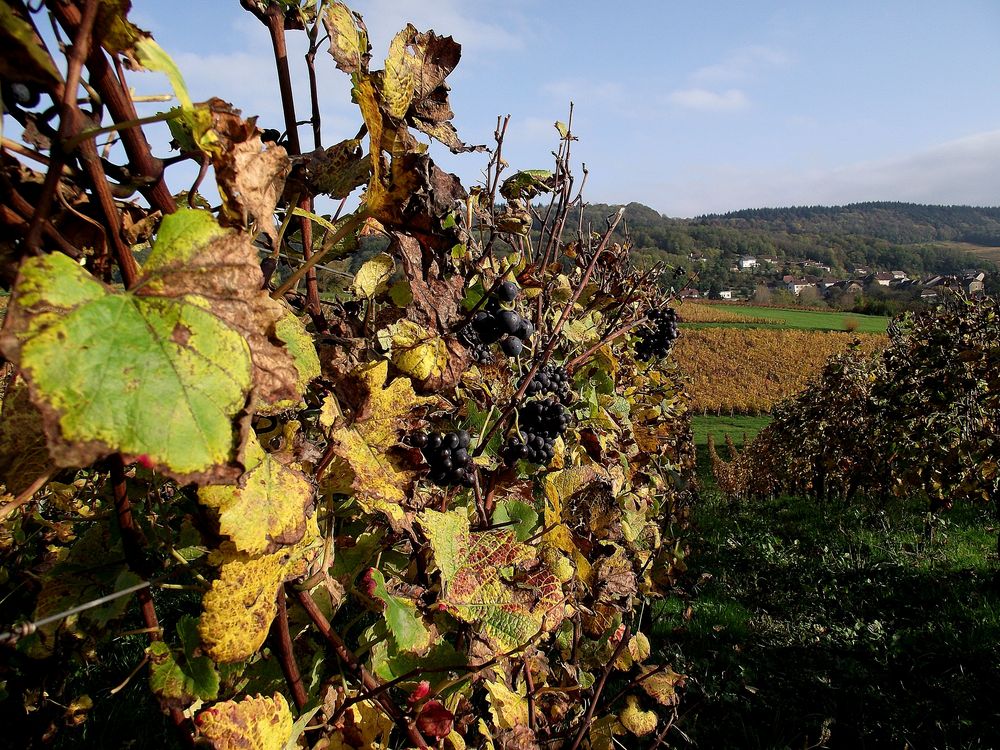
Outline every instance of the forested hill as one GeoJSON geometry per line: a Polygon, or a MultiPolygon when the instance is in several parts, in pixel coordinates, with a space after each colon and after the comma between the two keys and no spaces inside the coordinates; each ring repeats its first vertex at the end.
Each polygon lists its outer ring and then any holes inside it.
{"type": "Polygon", "coordinates": [[[830,207],[821,206],[751,209],[701,217],[698,221],[729,226],[795,233],[800,232],[861,235],[903,244],[943,241],[961,242],[1000,247],[1000,207],[941,206],[892,202],[869,202],[830,207]]]}
{"type": "MultiPolygon", "coordinates": [[[[669,218],[640,203],[628,203],[625,216],[638,258],[649,261],[663,260],[673,265],[691,267],[691,255],[699,259],[700,287],[715,282],[725,286],[747,281],[744,275],[735,276],[728,273],[739,256],[773,257],[782,265],[808,259],[830,266],[833,276],[846,275],[861,267],[873,270],[903,270],[912,274],[955,274],[969,268],[996,269],[996,261],[1000,259],[1000,209],[879,202],[854,204],[840,207],[807,207],[745,210],[726,214],[684,219],[669,218]]],[[[603,228],[605,218],[619,207],[595,203],[587,208],[586,219],[595,230],[603,228]]]]}

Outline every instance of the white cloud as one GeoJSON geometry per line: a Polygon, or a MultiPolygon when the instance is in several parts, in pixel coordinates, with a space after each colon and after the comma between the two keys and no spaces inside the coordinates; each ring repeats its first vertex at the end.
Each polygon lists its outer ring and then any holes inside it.
{"type": "Polygon", "coordinates": [[[410,0],[370,0],[352,5],[364,18],[377,59],[384,55],[393,36],[409,22],[422,31],[433,29],[438,35],[454,37],[463,47],[463,59],[472,60],[498,52],[518,50],[524,47],[524,35],[527,25],[523,18],[506,8],[502,23],[498,21],[498,11],[495,5],[470,3],[459,0],[435,0],[431,2],[414,3],[410,0]]]}
{"type": "Polygon", "coordinates": [[[568,107],[570,100],[579,105],[594,107],[594,105],[605,104],[622,99],[624,92],[622,85],[616,82],[600,82],[581,77],[576,77],[551,81],[541,86],[541,91],[558,102],[563,103],[568,107]]]}
{"type": "Polygon", "coordinates": [[[674,182],[639,186],[656,208],[672,216],[687,216],[757,207],[779,207],[795,205],[840,205],[853,202],[887,200],[937,204],[1000,205],[1000,129],[970,135],[908,154],[825,169],[742,169],[713,165],[691,167],[674,182]]]}
{"type": "Polygon", "coordinates": [[[789,60],[786,54],[779,50],[759,45],[736,49],[720,62],[700,68],[693,72],[690,77],[693,82],[703,84],[743,81],[755,76],[767,69],[783,66],[787,64],[789,60]]]}
{"type": "Polygon", "coordinates": [[[683,108],[702,111],[714,111],[718,112],[739,110],[748,106],[749,101],[745,93],[739,89],[730,89],[723,91],[714,91],[703,88],[679,89],[670,93],[667,99],[672,103],[683,108]]]}

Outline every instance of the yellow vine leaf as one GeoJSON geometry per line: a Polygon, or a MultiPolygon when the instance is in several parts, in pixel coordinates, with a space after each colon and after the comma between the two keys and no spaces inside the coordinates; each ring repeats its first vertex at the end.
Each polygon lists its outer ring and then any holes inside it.
{"type": "Polygon", "coordinates": [[[647,694],[664,706],[673,706],[680,700],[676,689],[683,684],[684,676],[674,672],[671,668],[666,668],[647,678],[643,677],[653,671],[653,667],[642,670],[640,678],[644,678],[640,684],[647,694]]]}
{"type": "Polygon", "coordinates": [[[245,472],[236,485],[211,485],[199,489],[199,499],[203,504],[218,510],[221,533],[229,537],[239,551],[256,555],[273,549],[275,545],[292,545],[300,541],[305,534],[307,521],[312,512],[311,504],[313,488],[301,472],[282,463],[276,458],[262,449],[255,434],[251,432],[246,445],[244,461],[245,472]]]}
{"type": "Polygon", "coordinates": [[[526,687],[522,687],[518,692],[512,691],[507,685],[500,681],[488,681],[484,684],[489,694],[490,710],[495,725],[505,729],[512,729],[518,726],[527,726],[529,722],[529,708],[526,696],[526,687]]]}
{"type": "Polygon", "coordinates": [[[385,329],[391,346],[391,358],[394,365],[401,371],[419,381],[423,381],[433,377],[440,377],[448,366],[449,354],[447,344],[442,338],[435,336],[417,323],[407,320],[402,320],[385,329]]]}
{"type": "Polygon", "coordinates": [[[218,663],[236,662],[248,658],[262,646],[277,610],[276,595],[286,573],[287,554],[280,552],[246,560],[231,560],[223,565],[219,575],[203,598],[204,613],[200,619],[199,632],[209,655],[218,663]]]}
{"type": "Polygon", "coordinates": [[[389,450],[398,444],[400,433],[407,428],[405,420],[413,408],[435,402],[435,397],[417,397],[408,378],[397,378],[387,385],[388,363],[381,361],[358,369],[354,374],[366,396],[355,414],[353,425],[337,428],[330,434],[337,458],[333,463],[324,489],[329,492],[353,493],[360,504],[369,512],[377,511],[386,514],[395,525],[403,521],[404,515],[401,506],[414,479],[414,473],[400,464],[399,460],[389,454],[389,450]]]}
{"type": "Polygon", "coordinates": [[[597,478],[597,473],[591,466],[577,466],[549,473],[545,476],[543,488],[547,501],[545,509],[545,526],[553,529],[544,537],[547,543],[559,549],[572,557],[580,578],[585,581],[589,580],[591,571],[591,563],[574,542],[572,534],[563,517],[563,503],[597,478]]]}
{"type": "Polygon", "coordinates": [[[388,746],[389,736],[394,725],[392,720],[371,701],[362,701],[350,706],[345,712],[336,730],[324,738],[328,744],[324,745],[326,750],[368,750],[372,748],[383,748],[388,746]]]}
{"type": "Polygon", "coordinates": [[[412,46],[417,33],[416,27],[409,23],[405,28],[396,34],[390,44],[388,55],[385,61],[385,68],[382,87],[382,95],[387,114],[396,119],[403,119],[413,99],[422,62],[422,50],[412,46]],[[420,53],[420,58],[413,53],[420,53]]]}
{"type": "Polygon", "coordinates": [[[355,15],[342,2],[334,2],[326,5],[324,10],[323,21],[329,35],[330,43],[329,51],[334,58],[339,69],[350,74],[362,73],[367,65],[369,46],[367,33],[363,28],[358,26],[355,15]]]}
{"type": "Polygon", "coordinates": [[[635,736],[644,736],[653,732],[657,725],[657,714],[653,711],[644,711],[640,708],[637,696],[629,695],[626,699],[627,706],[620,712],[618,719],[625,728],[635,736]]]}
{"type": "Polygon", "coordinates": [[[200,619],[198,630],[205,648],[215,662],[224,663],[239,661],[248,658],[260,648],[266,637],[276,612],[276,599],[279,588],[284,581],[300,578],[308,572],[310,561],[317,550],[320,536],[315,514],[307,520],[305,535],[294,547],[287,547],[273,553],[253,557],[232,550],[228,542],[209,558],[221,565],[219,575],[203,598],[204,611],[200,619]]]}
{"type": "Polygon", "coordinates": [[[594,721],[590,728],[589,732],[591,745],[591,750],[615,750],[616,744],[615,735],[620,735],[625,731],[617,717],[612,714],[604,716],[594,721]]]}
{"type": "Polygon", "coordinates": [[[358,298],[371,299],[388,289],[388,283],[395,272],[395,261],[388,253],[380,253],[365,262],[356,273],[352,286],[352,291],[358,298]]]}
{"type": "Polygon", "coordinates": [[[270,698],[260,696],[244,698],[241,702],[229,701],[217,704],[198,713],[196,720],[202,738],[207,740],[212,750],[283,750],[293,730],[293,718],[285,698],[277,692],[270,698]]]}

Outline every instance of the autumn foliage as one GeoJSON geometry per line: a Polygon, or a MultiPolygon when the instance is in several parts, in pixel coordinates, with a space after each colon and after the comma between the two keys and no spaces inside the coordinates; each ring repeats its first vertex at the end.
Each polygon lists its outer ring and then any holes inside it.
{"type": "Polygon", "coordinates": [[[2,592],[6,622],[3,716],[27,744],[108,733],[109,689],[142,681],[168,723],[131,728],[158,746],[198,743],[213,748],[612,747],[616,735],[649,736],[676,703],[683,678],[651,655],[643,616],[683,567],[682,531],[692,493],[693,456],[683,383],[672,363],[637,361],[633,332],[668,301],[656,286],[657,268],[640,275],[629,264],[629,246],[611,243],[621,212],[601,227],[575,227],[582,201],[569,168],[573,123],[556,123],[559,145],[554,169],[510,172],[501,154],[507,121],[499,123],[484,183],[468,190],[429,158],[426,136],[459,153],[471,151],[453,128],[446,81],[462,52],[455,40],[408,26],[393,38],[384,67],[374,70],[364,21],[341,3],[242,2],[271,33],[286,120],[283,134],[266,133],[220,98],[193,103],[170,56],[127,18],[128,3],[48,1],[35,10],[4,0],[3,103],[25,136],[3,143],[2,273],[13,289],[0,347],[11,364],[0,422],[2,592]],[[320,143],[319,93],[312,89],[313,150],[302,148],[284,50],[289,32],[309,37],[306,65],[333,64],[350,77],[359,126],[334,146],[320,143]],[[554,441],[547,466],[510,459],[508,451],[531,380],[548,362],[566,369],[568,422],[554,441]],[[533,325],[523,354],[475,363],[461,334],[506,280],[519,290],[510,307],[533,325]],[[153,118],[168,122],[177,154],[154,158],[128,89],[124,68],[165,72],[179,105],[153,118]],[[432,483],[416,435],[468,431],[471,481],[432,483]],[[319,297],[318,268],[334,258],[356,260],[354,275],[335,299],[319,297]],[[49,17],[68,41],[66,58],[54,57],[37,31],[49,17]],[[187,160],[203,166],[198,184],[170,186],[170,169],[187,160]],[[318,214],[315,198],[356,198],[354,211],[318,214]],[[121,138],[124,164],[96,150],[102,132],[121,138]],[[211,173],[221,202],[213,209],[198,191],[211,173]],[[138,642],[143,650],[126,660],[122,645],[138,642]],[[113,666],[104,684],[85,681],[113,666]]]}
{"type": "Polygon", "coordinates": [[[863,352],[875,352],[885,347],[885,336],[802,330],[738,328],[724,327],[685,330],[675,349],[675,362],[691,377],[692,409],[695,413],[722,414],[768,414],[781,402],[804,388],[822,369],[831,356],[845,351],[857,340],[863,352]]]}
{"type": "Polygon", "coordinates": [[[970,299],[955,294],[936,307],[898,318],[890,325],[886,350],[872,355],[858,348],[832,358],[807,388],[775,409],[773,421],[740,453],[731,448],[728,461],[713,450],[713,467],[724,491],[732,497],[767,496],[785,492],[822,498],[882,497],[891,492],[902,495],[921,493],[937,511],[959,500],[990,503],[1000,508],[1000,445],[996,436],[1000,410],[1000,323],[996,300],[986,296],[970,299]]]}

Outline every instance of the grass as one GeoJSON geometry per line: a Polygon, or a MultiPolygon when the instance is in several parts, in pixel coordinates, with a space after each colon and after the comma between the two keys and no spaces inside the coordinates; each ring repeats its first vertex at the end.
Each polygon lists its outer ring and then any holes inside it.
{"type": "Polygon", "coordinates": [[[676,731],[670,733],[670,746],[680,748],[989,748],[1000,747],[1000,703],[996,700],[1000,659],[1000,567],[996,558],[996,525],[986,507],[963,505],[936,519],[928,519],[923,502],[913,499],[844,506],[791,497],[732,506],[713,488],[703,443],[708,433],[731,428],[749,431],[764,419],[699,418],[695,420],[703,496],[694,510],[688,570],[678,587],[679,595],[662,603],[654,614],[653,652],[689,676],[676,731]]]}
{"type": "Polygon", "coordinates": [[[692,420],[692,428],[696,447],[706,446],[709,433],[713,435],[717,444],[723,446],[726,432],[730,435],[738,447],[742,445],[744,433],[749,441],[772,420],[769,415],[753,416],[736,416],[695,416],[692,420]]]}
{"type": "MultiPolygon", "coordinates": [[[[734,313],[773,321],[773,327],[841,331],[849,330],[864,333],[885,333],[889,321],[889,317],[864,315],[846,312],[802,309],[785,309],[747,306],[725,305],[724,310],[734,313]]],[[[768,324],[754,323],[694,323],[685,325],[691,327],[731,327],[768,328],[768,324]]]]}

